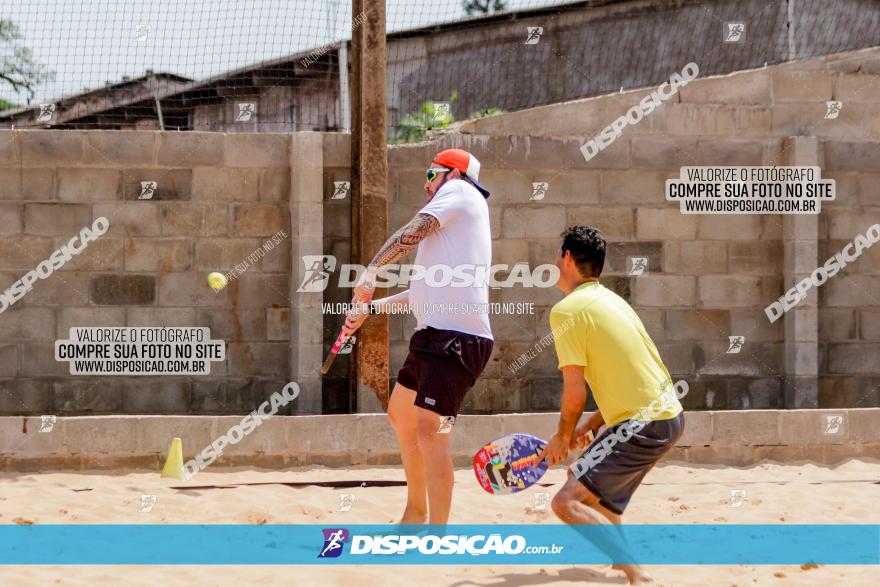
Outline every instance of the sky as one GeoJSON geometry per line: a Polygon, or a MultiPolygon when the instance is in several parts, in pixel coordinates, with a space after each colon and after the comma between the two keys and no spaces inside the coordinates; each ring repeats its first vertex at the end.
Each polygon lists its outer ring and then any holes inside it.
{"type": "MultiPolygon", "coordinates": [[[[0,19],[14,21],[23,36],[22,45],[31,49],[35,59],[54,72],[54,79],[41,85],[34,99],[35,103],[104,86],[107,81],[118,82],[123,76],[138,77],[148,69],[202,79],[265,60],[285,56],[343,38],[351,38],[351,0],[0,0],[0,19]]],[[[467,17],[460,0],[387,0],[387,29],[392,32],[467,17]]],[[[559,4],[565,0],[506,0],[506,9],[511,10],[559,4]]],[[[25,94],[16,94],[7,83],[0,82],[0,98],[21,104],[26,102],[25,94]]],[[[0,58],[5,57],[11,49],[0,46],[0,58]]]]}

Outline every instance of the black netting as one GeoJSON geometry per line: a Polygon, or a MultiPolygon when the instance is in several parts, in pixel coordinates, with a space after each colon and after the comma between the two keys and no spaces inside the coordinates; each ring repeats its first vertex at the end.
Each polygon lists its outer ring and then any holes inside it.
{"type": "MultiPolygon", "coordinates": [[[[155,129],[275,132],[348,129],[346,74],[338,65],[351,59],[350,32],[371,14],[352,15],[350,1],[218,0],[85,0],[75,3],[58,0],[7,0],[0,9],[0,127],[155,129]]],[[[387,3],[389,140],[399,142],[420,139],[426,130],[446,126],[458,120],[657,84],[693,60],[705,76],[880,44],[880,3],[874,0],[724,0],[701,2],[684,0],[559,2],[535,0],[447,0],[424,3],[411,0],[391,0],[387,3]]]]}

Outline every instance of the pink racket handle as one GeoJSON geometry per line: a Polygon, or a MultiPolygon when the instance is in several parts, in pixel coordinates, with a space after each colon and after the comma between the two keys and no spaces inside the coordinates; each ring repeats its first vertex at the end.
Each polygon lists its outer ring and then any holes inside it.
{"type": "Polygon", "coordinates": [[[327,374],[336,356],[343,345],[348,338],[343,332],[340,332],[339,336],[338,336],[322,366],[321,371],[323,375],[327,374]]]}
{"type": "MultiPolygon", "coordinates": [[[[349,337],[345,335],[343,331],[341,331],[323,364],[321,370],[322,375],[326,375],[328,372],[336,356],[349,337]]],[[[369,304],[369,298],[364,302],[369,304]]]]}

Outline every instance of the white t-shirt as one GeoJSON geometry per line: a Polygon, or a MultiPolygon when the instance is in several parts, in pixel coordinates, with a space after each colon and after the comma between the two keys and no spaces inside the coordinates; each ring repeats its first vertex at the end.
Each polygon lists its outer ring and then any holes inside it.
{"type": "Polygon", "coordinates": [[[424,277],[412,276],[409,289],[409,301],[417,321],[417,330],[429,327],[456,331],[493,339],[488,316],[488,283],[484,276],[491,264],[491,235],[488,206],[484,197],[472,185],[462,180],[452,180],[445,183],[419,213],[428,214],[437,218],[441,227],[418,244],[415,265],[425,267],[424,277]],[[452,273],[458,267],[459,276],[452,273]]]}

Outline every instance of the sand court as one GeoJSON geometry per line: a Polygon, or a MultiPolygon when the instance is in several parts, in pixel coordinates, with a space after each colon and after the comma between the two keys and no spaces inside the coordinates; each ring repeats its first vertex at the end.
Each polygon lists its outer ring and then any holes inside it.
{"type": "MultiPolygon", "coordinates": [[[[392,523],[397,519],[405,499],[404,486],[331,488],[317,486],[289,487],[280,483],[334,482],[350,480],[403,481],[403,470],[398,467],[357,467],[335,468],[315,466],[276,470],[211,467],[188,482],[160,478],[156,471],[20,473],[0,473],[0,524],[321,524],[334,525],[392,523]],[[171,489],[186,486],[224,485],[217,489],[171,489]],[[228,487],[248,483],[269,483],[228,487]]],[[[667,463],[651,471],[627,510],[628,524],[879,524],[880,515],[874,506],[880,496],[880,461],[851,460],[836,466],[767,463],[745,468],[667,463]]],[[[549,586],[626,584],[622,575],[601,564],[581,567],[546,566],[384,566],[358,565],[328,569],[317,566],[155,566],[13,566],[0,568],[2,584],[118,585],[122,576],[125,585],[232,585],[244,582],[274,585],[348,585],[354,577],[362,586],[409,585],[545,585],[549,586]]],[[[661,585],[875,585],[877,577],[876,567],[820,565],[816,568],[795,566],[654,566],[647,567],[661,585]]],[[[537,493],[555,493],[565,477],[564,469],[556,466],[542,480],[550,487],[535,487],[523,493],[507,496],[492,496],[481,491],[469,468],[457,468],[451,524],[552,524],[558,521],[537,493]]]]}

